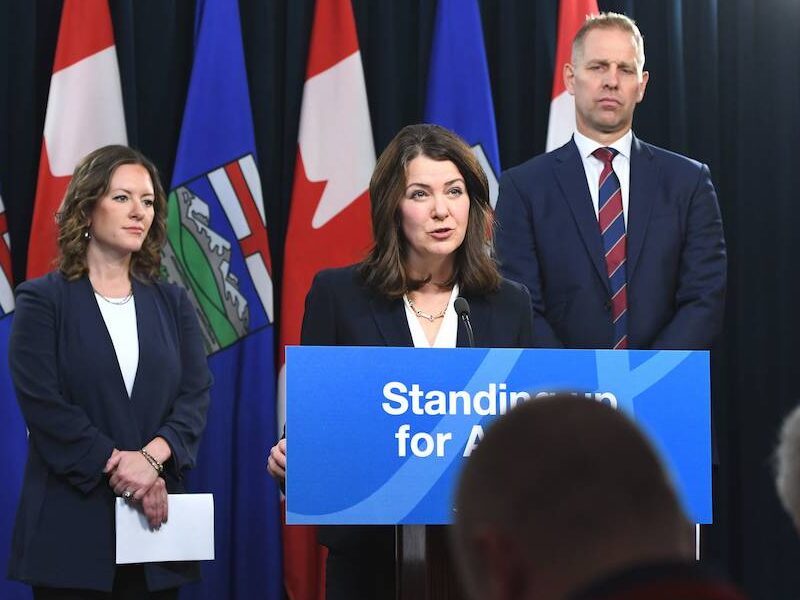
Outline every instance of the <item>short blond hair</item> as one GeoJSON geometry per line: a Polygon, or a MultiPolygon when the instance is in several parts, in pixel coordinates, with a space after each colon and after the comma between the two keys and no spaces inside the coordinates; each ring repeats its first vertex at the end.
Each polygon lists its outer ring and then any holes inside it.
{"type": "Polygon", "coordinates": [[[594,15],[587,15],[586,20],[576,34],[572,44],[572,55],[571,60],[574,65],[583,54],[585,38],[590,31],[597,29],[617,29],[630,34],[633,38],[636,51],[636,64],[639,74],[643,72],[645,61],[644,39],[634,20],[623,14],[612,12],[604,12],[594,15]]]}

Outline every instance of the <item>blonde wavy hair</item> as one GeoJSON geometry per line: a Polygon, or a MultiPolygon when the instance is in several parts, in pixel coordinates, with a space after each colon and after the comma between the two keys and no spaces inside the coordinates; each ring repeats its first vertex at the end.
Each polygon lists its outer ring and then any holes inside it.
{"type": "Polygon", "coordinates": [[[157,169],[153,163],[137,150],[121,145],[108,145],[95,150],[82,159],[75,169],[62,203],[56,215],[58,230],[58,268],[68,280],[74,280],[88,274],[86,255],[89,238],[87,234],[92,213],[98,200],[107,193],[113,173],[119,166],[129,164],[140,165],[148,171],[152,182],[155,196],[153,222],[140,250],[132,254],[130,265],[130,274],[140,280],[151,281],[160,277],[161,254],[166,238],[166,195],[160,181],[157,169]]]}

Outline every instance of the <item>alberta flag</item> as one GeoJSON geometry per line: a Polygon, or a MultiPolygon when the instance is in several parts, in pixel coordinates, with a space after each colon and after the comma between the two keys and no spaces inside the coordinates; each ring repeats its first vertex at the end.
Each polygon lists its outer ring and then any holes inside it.
{"type": "MultiPolygon", "coordinates": [[[[0,493],[0,564],[4,569],[8,562],[11,539],[27,454],[26,428],[16,401],[8,365],[8,347],[14,307],[10,246],[10,242],[3,201],[0,196],[0,454],[6,458],[0,467],[0,479],[4,482],[3,489],[0,493]]],[[[27,586],[1,577],[0,582],[0,599],[9,600],[26,599],[30,598],[30,590],[27,586]]]]}
{"type": "Polygon", "coordinates": [[[278,490],[263,467],[269,450],[277,438],[276,434],[271,265],[261,186],[255,158],[255,144],[237,1],[225,0],[197,0],[194,61],[168,204],[168,243],[164,252],[163,269],[168,280],[184,285],[197,310],[214,377],[208,421],[196,467],[189,475],[190,490],[214,493],[216,561],[203,564],[203,583],[185,587],[182,598],[278,599],[282,597],[281,551],[278,490]]]}
{"type": "Polygon", "coordinates": [[[483,39],[480,11],[477,0],[438,0],[429,68],[425,121],[443,126],[456,132],[470,144],[488,177],[490,186],[490,199],[493,208],[496,204],[500,166],[496,128],[490,81],[483,39]]]}

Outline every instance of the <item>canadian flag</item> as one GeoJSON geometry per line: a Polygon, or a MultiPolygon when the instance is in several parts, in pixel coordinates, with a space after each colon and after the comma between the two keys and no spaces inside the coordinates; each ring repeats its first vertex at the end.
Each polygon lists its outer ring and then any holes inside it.
{"type": "MultiPolygon", "coordinates": [[[[282,284],[281,343],[281,364],[285,363],[284,346],[299,344],[305,297],[314,275],[321,269],[349,264],[362,259],[371,244],[371,234],[368,185],[376,161],[362,63],[350,0],[318,0],[315,10],[300,119],[298,148],[286,244],[282,284]]],[[[284,530],[284,561],[286,587],[291,600],[312,600],[324,598],[324,554],[317,545],[315,527],[287,526],[284,530]]],[[[284,400],[285,364],[279,375],[280,403],[284,400]]],[[[280,406],[278,413],[279,425],[285,420],[285,406],[280,406]]]]}
{"type": "Polygon", "coordinates": [[[549,117],[546,147],[548,152],[561,146],[568,142],[575,130],[575,110],[574,97],[566,90],[563,78],[563,69],[565,64],[571,62],[571,50],[573,39],[588,15],[599,13],[597,0],[560,0],[558,23],[558,32],[552,96],[549,117]]]}
{"type": "Polygon", "coordinates": [[[107,0],[64,0],[55,58],[49,92],[27,264],[27,278],[37,277],[51,270],[56,256],[56,235],[55,214],[61,203],[74,168],[82,157],[101,146],[127,143],[123,104],[113,29],[107,0]]]}

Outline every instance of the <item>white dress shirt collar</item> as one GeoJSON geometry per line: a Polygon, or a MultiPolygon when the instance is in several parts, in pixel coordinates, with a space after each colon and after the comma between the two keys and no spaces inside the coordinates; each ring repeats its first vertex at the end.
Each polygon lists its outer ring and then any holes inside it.
{"type": "Polygon", "coordinates": [[[574,134],[574,139],[577,147],[582,158],[589,158],[595,150],[602,147],[607,147],[615,149],[626,158],[630,161],[632,141],[632,131],[630,128],[624,135],[612,143],[607,145],[601,144],[577,131],[574,134]]]}

